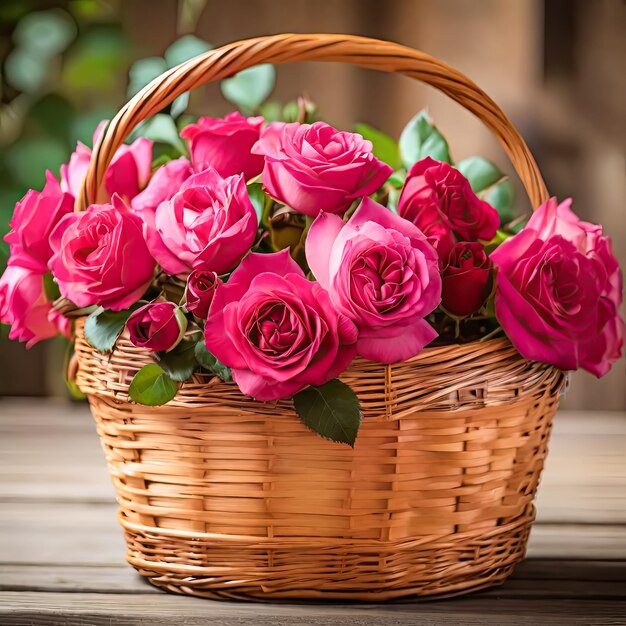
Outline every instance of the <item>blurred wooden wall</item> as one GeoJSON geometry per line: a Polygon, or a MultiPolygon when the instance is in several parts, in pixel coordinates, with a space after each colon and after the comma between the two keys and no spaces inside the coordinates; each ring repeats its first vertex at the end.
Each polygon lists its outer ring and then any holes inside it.
{"type": "MultiPolygon", "coordinates": [[[[193,32],[216,46],[242,38],[281,32],[344,32],[394,40],[431,53],[459,68],[484,88],[516,123],[537,157],[552,192],[560,197],[574,196],[577,213],[588,219],[603,222],[614,240],[622,266],[626,268],[626,229],[623,102],[626,91],[623,61],[626,57],[624,32],[626,7],[620,0],[339,0],[208,0],[193,32]]],[[[502,150],[477,120],[440,94],[404,77],[385,75],[337,64],[303,64],[278,68],[277,98],[287,100],[304,93],[313,96],[327,120],[343,128],[351,128],[354,122],[363,121],[396,135],[417,111],[426,106],[448,139],[456,160],[478,153],[496,160],[507,173],[513,173],[502,150]]],[[[176,38],[179,4],[176,0],[137,0],[121,4],[121,20],[138,45],[138,56],[159,55],[176,38]]],[[[569,408],[626,409],[626,361],[622,360],[601,382],[585,374],[577,374],[566,402],[569,408]]],[[[217,116],[230,110],[214,85],[191,98],[194,112],[217,116]]],[[[0,394],[18,391],[0,380],[0,394]]],[[[519,188],[519,207],[527,207],[527,201],[519,188]]],[[[0,370],[6,368],[3,346],[0,370]]]]}

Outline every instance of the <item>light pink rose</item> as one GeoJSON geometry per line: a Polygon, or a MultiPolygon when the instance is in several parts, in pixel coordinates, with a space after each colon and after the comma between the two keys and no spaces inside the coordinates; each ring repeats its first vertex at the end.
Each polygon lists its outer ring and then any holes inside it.
{"type": "Polygon", "coordinates": [[[476,196],[467,180],[459,171],[448,164],[426,157],[415,164],[409,171],[398,204],[398,214],[414,223],[432,242],[438,251],[443,265],[456,239],[462,241],[491,240],[495,235],[500,222],[496,209],[476,196]]]}
{"type": "Polygon", "coordinates": [[[181,131],[181,137],[188,139],[192,163],[196,172],[202,171],[208,167],[215,169],[222,177],[226,177],[242,173],[246,179],[251,179],[261,173],[264,163],[263,157],[252,153],[251,148],[258,141],[264,117],[244,117],[238,112],[232,112],[224,118],[201,117],[196,124],[190,124],[181,131]]]}
{"type": "MultiPolygon", "coordinates": [[[[116,152],[106,172],[104,182],[104,188],[108,196],[105,200],[110,200],[115,193],[126,201],[131,200],[145,187],[150,177],[151,170],[153,142],[145,138],[139,138],[129,145],[123,144],[116,152]]],[[[92,150],[79,141],[76,150],[71,156],[68,164],[61,166],[61,186],[64,191],[78,197],[90,162],[92,150]]],[[[101,122],[95,132],[93,138],[94,145],[105,126],[105,122],[101,122]]]]}
{"type": "Polygon", "coordinates": [[[623,346],[624,323],[619,313],[622,300],[622,276],[608,237],[602,235],[601,227],[578,220],[570,208],[571,199],[559,205],[554,197],[537,209],[522,232],[498,247],[490,256],[498,268],[495,307],[497,319],[516,348],[525,358],[545,362],[565,370],[584,369],[598,376],[606,374],[614,361],[620,357],[623,346]]]}
{"type": "Polygon", "coordinates": [[[162,202],[169,200],[180,191],[182,184],[194,173],[190,163],[186,158],[182,157],[175,160],[171,160],[156,170],[145,189],[132,199],[131,208],[144,222],[144,236],[150,249],[160,246],[160,238],[155,226],[156,210],[162,202]]]}
{"type": "Polygon", "coordinates": [[[335,308],[354,322],[359,330],[357,350],[362,357],[383,363],[391,363],[409,359],[417,354],[438,335],[424,318],[436,308],[441,300],[441,279],[439,274],[437,253],[417,227],[366,197],[346,224],[336,215],[322,213],[311,226],[306,242],[306,255],[308,263],[317,280],[328,292],[335,308]]]}
{"type": "Polygon", "coordinates": [[[205,331],[207,349],[220,361],[231,368],[234,379],[243,393],[263,401],[290,397],[310,385],[319,386],[334,378],[344,371],[355,355],[357,332],[353,323],[334,309],[328,294],[318,283],[307,280],[299,266],[291,259],[288,249],[274,254],[252,253],[244,259],[225,284],[219,286],[210,309],[205,331]]]}
{"type": "Polygon", "coordinates": [[[152,279],[155,265],[143,237],[141,220],[129,210],[118,196],[114,196],[113,204],[91,205],[85,212],[68,214],[61,220],[51,236],[51,244],[54,254],[50,262],[50,268],[57,281],[62,295],[81,308],[96,304],[116,311],[128,308],[141,297],[152,279]]]}
{"type": "Polygon", "coordinates": [[[151,302],[133,312],[127,321],[127,325],[131,342],[136,346],[157,352],[172,350],[182,339],[187,327],[187,321],[177,305],[171,302],[151,302]]]}
{"type": "Polygon", "coordinates": [[[155,228],[156,236],[148,238],[148,244],[155,259],[168,274],[188,272],[191,268],[220,273],[230,270],[250,249],[256,236],[258,224],[256,213],[248,195],[245,181],[242,175],[223,178],[211,167],[184,180],[179,192],[170,199],[159,204],[155,214],[155,228]]]}
{"type": "Polygon", "coordinates": [[[10,325],[9,338],[15,340],[26,342],[26,347],[30,348],[39,341],[53,337],[60,332],[69,337],[70,331],[70,321],[51,309],[51,305],[45,296],[42,273],[16,265],[9,265],[0,279],[0,322],[10,325]]]}
{"type": "Polygon", "coordinates": [[[12,229],[4,238],[9,243],[11,264],[16,264],[43,273],[47,272],[47,265],[52,253],[49,241],[50,235],[62,217],[73,210],[73,199],[71,195],[63,192],[57,180],[49,170],[46,174],[46,183],[41,193],[30,189],[16,205],[13,216],[9,224],[12,229]]]}
{"type": "Polygon", "coordinates": [[[252,151],[265,157],[265,166],[263,172],[263,183],[268,194],[298,212],[315,217],[321,212],[341,213],[350,207],[353,201],[373,193],[380,188],[392,172],[392,168],[375,157],[372,152],[372,142],[365,140],[360,134],[339,131],[324,122],[317,122],[313,124],[283,123],[270,123],[262,132],[260,139],[252,151]]]}

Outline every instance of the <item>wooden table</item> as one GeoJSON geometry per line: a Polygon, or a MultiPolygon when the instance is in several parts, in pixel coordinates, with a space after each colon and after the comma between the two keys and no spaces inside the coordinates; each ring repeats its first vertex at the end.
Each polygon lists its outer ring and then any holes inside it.
{"type": "Polygon", "coordinates": [[[238,625],[383,625],[444,624],[471,625],[534,624],[626,624],[626,416],[617,413],[559,414],[538,502],[539,516],[530,541],[529,558],[504,586],[461,598],[435,602],[407,602],[383,605],[365,604],[255,604],[212,601],[166,594],[147,584],[124,561],[124,541],[116,522],[114,496],[92,421],[85,406],[0,399],[0,624],[139,624],[152,625],[193,624],[238,625]]]}

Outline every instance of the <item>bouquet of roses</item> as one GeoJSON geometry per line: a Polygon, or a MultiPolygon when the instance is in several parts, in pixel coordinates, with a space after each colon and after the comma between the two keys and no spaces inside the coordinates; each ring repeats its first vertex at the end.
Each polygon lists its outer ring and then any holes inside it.
{"type": "Polygon", "coordinates": [[[264,402],[291,398],[303,422],[323,435],[353,444],[361,414],[355,393],[337,379],[357,356],[384,364],[410,360],[432,342],[476,341],[503,331],[523,357],[568,370],[585,369],[600,377],[622,353],[622,279],[609,239],[598,226],[577,219],[569,201],[548,200],[525,223],[510,214],[512,186],[494,165],[477,156],[452,165],[446,141],[422,112],[411,121],[397,142],[363,125],[357,133],[340,131],[321,121],[287,123],[233,113],[222,119],[202,118],[182,129],[187,155],[153,162],[153,142],[143,137],[121,148],[110,163],[98,203],[79,213],[73,210],[92,152],[82,144],[61,169],[60,181],[50,172],[42,192],[30,190],[16,206],[9,235],[10,259],[0,283],[0,320],[11,325],[10,336],[30,345],[59,333],[72,335],[71,321],[62,312],[86,316],[84,335],[96,350],[111,351],[125,327],[134,346],[152,353],[154,363],[137,372],[128,390],[132,401],[152,405],[165,404],[197,370],[205,370],[226,381],[232,378],[243,394],[264,402]]]}

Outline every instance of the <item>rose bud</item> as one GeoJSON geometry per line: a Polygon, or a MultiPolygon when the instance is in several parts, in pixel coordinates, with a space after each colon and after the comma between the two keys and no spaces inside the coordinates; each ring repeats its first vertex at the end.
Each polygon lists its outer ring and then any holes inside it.
{"type": "Polygon", "coordinates": [[[442,305],[449,313],[460,317],[469,315],[479,310],[490,293],[492,264],[485,251],[483,245],[477,242],[459,242],[454,245],[449,255],[447,264],[443,271],[442,292],[442,305]]]}
{"type": "Polygon", "coordinates": [[[186,292],[186,309],[197,317],[206,320],[208,316],[208,312],[216,290],[222,281],[218,277],[216,273],[207,271],[193,270],[188,276],[186,292]]]}
{"type": "Polygon", "coordinates": [[[130,316],[127,322],[131,342],[136,346],[158,352],[172,350],[182,339],[187,327],[187,320],[178,306],[171,302],[154,302],[145,305],[137,310],[130,316]]]}

